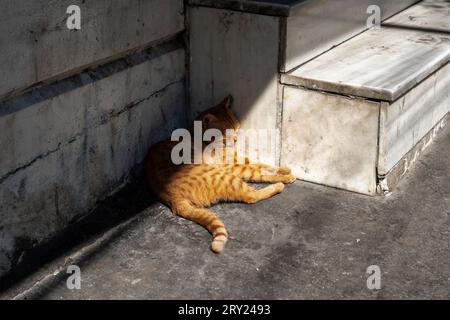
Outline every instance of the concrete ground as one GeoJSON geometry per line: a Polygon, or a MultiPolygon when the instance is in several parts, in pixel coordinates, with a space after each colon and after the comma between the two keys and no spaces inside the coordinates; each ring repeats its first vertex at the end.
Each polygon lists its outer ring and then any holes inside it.
{"type": "Polygon", "coordinates": [[[281,195],[264,202],[253,205],[237,204],[221,204],[212,208],[226,222],[231,238],[223,254],[215,255],[209,250],[210,236],[205,230],[193,223],[172,216],[168,209],[152,200],[143,183],[138,181],[101,206],[97,225],[108,224],[108,218],[118,222],[73,246],[70,250],[3,292],[0,298],[83,299],[308,299],[316,298],[335,299],[437,299],[450,299],[450,126],[446,126],[391,197],[374,198],[302,182],[287,187],[281,195]],[[66,284],[66,267],[75,263],[81,267],[82,286],[80,290],[68,290],[66,284]],[[378,265],[381,269],[381,290],[370,291],[366,285],[366,270],[369,265],[378,265]]]}

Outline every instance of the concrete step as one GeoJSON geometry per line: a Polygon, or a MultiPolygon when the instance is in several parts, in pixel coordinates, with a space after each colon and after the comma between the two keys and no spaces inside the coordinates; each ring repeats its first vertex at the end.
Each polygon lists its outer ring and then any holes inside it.
{"type": "Polygon", "coordinates": [[[220,0],[190,0],[190,5],[198,7],[208,7],[225,10],[229,12],[242,12],[255,14],[263,16],[273,16],[279,18],[280,40],[271,42],[271,38],[265,38],[268,45],[279,46],[280,52],[280,72],[288,71],[308,61],[348,39],[367,29],[367,20],[369,16],[367,9],[374,5],[380,7],[382,20],[386,19],[417,2],[419,0],[398,0],[394,1],[388,0],[331,0],[325,1],[319,0],[220,0]]]}
{"type": "Polygon", "coordinates": [[[450,57],[449,44],[450,35],[444,32],[450,32],[450,3],[439,1],[426,1],[386,21],[383,29],[375,29],[365,32],[308,63],[297,68],[291,72],[282,75],[282,82],[288,84],[299,85],[314,89],[319,89],[337,93],[389,101],[394,101],[417,84],[447,63],[450,57]],[[426,30],[436,30],[436,34],[426,30]],[[433,7],[432,3],[441,4],[433,7]]]}
{"type": "Polygon", "coordinates": [[[260,155],[259,160],[271,164],[285,164],[293,167],[298,178],[362,193],[374,195],[381,189],[388,192],[416,158],[417,146],[433,136],[433,130],[448,111],[449,62],[448,3],[441,1],[355,1],[351,0],[331,1],[221,1],[191,0],[189,9],[190,33],[190,114],[191,118],[231,93],[235,99],[234,109],[242,124],[243,129],[275,129],[279,131],[280,146],[269,155],[260,155]],[[367,30],[367,8],[371,5],[378,5],[383,13],[383,28],[367,30]]]}
{"type": "Polygon", "coordinates": [[[370,15],[367,11],[370,6],[379,6],[382,20],[386,19],[419,1],[413,0],[338,0],[340,1],[332,0],[327,1],[319,0],[312,1],[303,1],[292,7],[290,14],[284,21],[284,25],[286,29],[285,37],[280,44],[282,52],[282,61],[280,65],[280,71],[285,72],[290,70],[312,59],[317,56],[367,29],[367,21],[370,15]]]}
{"type": "Polygon", "coordinates": [[[412,28],[418,30],[442,32],[449,32],[450,26],[450,3],[446,0],[425,0],[418,4],[389,19],[382,24],[382,25],[400,28],[412,28]]]}
{"type": "MultiPolygon", "coordinates": [[[[203,0],[191,0],[188,12],[190,46],[189,50],[190,58],[189,82],[190,114],[192,120],[198,112],[207,109],[231,93],[234,97],[235,109],[244,129],[281,129],[282,99],[281,95],[282,87],[279,81],[279,73],[289,70],[314,58],[335,46],[365,30],[367,26],[366,21],[369,16],[367,12],[368,5],[379,5],[383,14],[383,18],[387,18],[417,2],[416,0],[338,0],[283,1],[203,0]]],[[[264,162],[275,164],[279,162],[280,151],[276,151],[270,156],[260,158],[264,162]]]]}
{"type": "Polygon", "coordinates": [[[388,20],[381,29],[372,29],[357,36],[332,50],[286,74],[282,74],[281,81],[286,86],[283,91],[283,134],[281,164],[293,167],[296,174],[301,179],[368,194],[374,194],[378,191],[389,192],[417,158],[418,154],[426,147],[442,124],[442,120],[450,110],[450,64],[450,20],[444,18],[450,16],[450,5],[441,1],[425,1],[388,20]]]}

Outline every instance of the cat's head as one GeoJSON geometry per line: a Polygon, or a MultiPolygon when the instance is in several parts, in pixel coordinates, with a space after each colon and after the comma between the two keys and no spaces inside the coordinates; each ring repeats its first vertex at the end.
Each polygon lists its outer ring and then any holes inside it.
{"type": "Polygon", "coordinates": [[[231,95],[229,95],[220,103],[216,106],[212,108],[201,113],[196,120],[198,121],[202,121],[203,130],[205,131],[209,129],[217,129],[221,131],[224,137],[226,136],[227,130],[231,131],[233,134],[233,139],[236,140],[237,138],[237,133],[240,128],[240,123],[235,115],[231,109],[233,99],[231,95]]]}

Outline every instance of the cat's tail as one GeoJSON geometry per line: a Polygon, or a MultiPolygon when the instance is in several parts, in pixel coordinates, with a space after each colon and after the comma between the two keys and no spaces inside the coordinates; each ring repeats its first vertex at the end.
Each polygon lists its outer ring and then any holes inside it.
{"type": "Polygon", "coordinates": [[[194,206],[187,200],[180,200],[173,203],[172,210],[174,213],[184,218],[195,222],[204,227],[212,234],[213,238],[211,245],[211,250],[216,253],[221,253],[228,239],[228,234],[226,229],[223,223],[215,214],[208,210],[203,208],[199,208],[194,206]]]}

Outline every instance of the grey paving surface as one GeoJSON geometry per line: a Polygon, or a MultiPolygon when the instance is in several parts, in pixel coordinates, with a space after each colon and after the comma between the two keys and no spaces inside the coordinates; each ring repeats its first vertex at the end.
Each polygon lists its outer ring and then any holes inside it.
{"type": "Polygon", "coordinates": [[[86,252],[64,262],[65,257],[58,259],[2,296],[8,299],[19,293],[25,292],[19,297],[53,299],[139,299],[195,299],[305,299],[318,298],[335,299],[450,298],[450,148],[450,126],[447,126],[392,196],[385,198],[374,198],[300,182],[290,186],[279,196],[255,205],[233,204],[219,204],[212,209],[225,221],[231,235],[231,239],[222,255],[216,255],[208,250],[210,236],[202,228],[192,223],[172,216],[168,209],[157,203],[152,204],[149,195],[143,186],[138,185],[120,199],[115,199],[108,210],[123,212],[140,211],[131,220],[111,230],[89,246],[83,245],[76,249],[86,252]],[[67,290],[65,271],[58,277],[52,276],[55,270],[74,261],[82,268],[82,289],[73,291],[67,290]],[[366,267],[377,264],[382,270],[382,290],[371,291],[366,288],[366,267]],[[32,284],[36,284],[31,290],[23,292],[32,284]]]}

